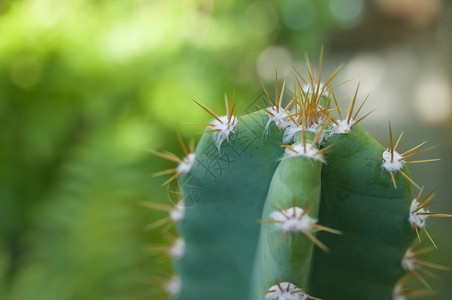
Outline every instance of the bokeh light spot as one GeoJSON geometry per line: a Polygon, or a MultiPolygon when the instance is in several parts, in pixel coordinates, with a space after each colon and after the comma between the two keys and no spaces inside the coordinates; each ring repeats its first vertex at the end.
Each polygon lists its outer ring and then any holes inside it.
{"type": "Polygon", "coordinates": [[[329,8],[332,15],[335,20],[343,27],[352,27],[360,23],[364,9],[364,0],[329,0],[329,8]]]}
{"type": "Polygon", "coordinates": [[[260,77],[266,81],[270,81],[275,79],[275,70],[279,71],[277,75],[286,76],[289,74],[292,63],[293,64],[291,56],[287,49],[279,46],[273,46],[265,49],[259,56],[256,63],[257,72],[260,77]]]}
{"type": "Polygon", "coordinates": [[[311,0],[288,0],[282,7],[282,18],[285,25],[290,28],[294,30],[300,31],[307,28],[313,24],[315,20],[316,16],[316,10],[311,0]]]}
{"type": "Polygon", "coordinates": [[[431,77],[420,84],[416,92],[416,100],[415,104],[418,115],[427,122],[435,124],[441,123],[447,120],[451,116],[452,104],[452,93],[451,88],[447,81],[443,79],[431,77]]]}

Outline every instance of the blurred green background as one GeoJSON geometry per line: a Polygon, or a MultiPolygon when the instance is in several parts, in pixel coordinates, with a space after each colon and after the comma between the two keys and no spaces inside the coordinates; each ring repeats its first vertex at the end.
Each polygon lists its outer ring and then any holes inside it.
{"type": "MultiPolygon", "coordinates": [[[[166,216],[165,212],[155,212],[139,204],[146,201],[170,203],[165,188],[160,187],[165,179],[149,176],[154,172],[173,167],[171,163],[150,155],[145,149],[168,150],[181,155],[176,136],[176,129],[186,141],[191,136],[199,137],[200,128],[183,122],[206,122],[210,118],[190,100],[202,100],[218,112],[223,112],[223,93],[235,90],[243,112],[261,92],[260,81],[272,87],[276,69],[280,78],[293,79],[292,65],[303,71],[305,52],[316,65],[321,46],[325,47],[324,75],[342,63],[346,63],[336,82],[352,80],[337,91],[346,104],[357,83],[361,82],[361,100],[370,92],[367,108],[378,110],[365,120],[365,125],[383,145],[388,143],[388,120],[392,121],[394,134],[406,131],[401,146],[406,149],[425,140],[441,146],[425,156],[442,158],[441,162],[412,167],[415,180],[429,190],[440,184],[435,211],[452,213],[452,4],[445,0],[279,0],[274,1],[204,0],[164,1],[134,0],[98,1],[92,0],[32,0],[26,1],[0,0],[0,299],[22,300],[111,299],[165,299],[162,283],[171,276],[169,262],[155,253],[155,248],[168,243],[175,233],[170,231],[162,235],[159,230],[145,230],[147,225],[166,216]]],[[[452,220],[431,220],[439,250],[433,261],[452,267],[452,220]]],[[[442,280],[429,280],[434,287],[443,292],[434,299],[452,299],[452,272],[441,272],[442,280]]]]}

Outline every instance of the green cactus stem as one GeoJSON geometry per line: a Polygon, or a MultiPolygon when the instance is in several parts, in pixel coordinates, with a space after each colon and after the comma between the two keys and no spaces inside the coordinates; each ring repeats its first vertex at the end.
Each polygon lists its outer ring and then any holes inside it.
{"type": "Polygon", "coordinates": [[[253,299],[258,299],[262,292],[280,281],[286,281],[297,286],[307,286],[312,262],[314,244],[328,252],[328,247],[315,237],[315,232],[323,230],[335,233],[341,232],[317,224],[318,213],[320,204],[321,178],[321,169],[324,162],[323,151],[316,148],[316,144],[322,135],[323,131],[318,132],[313,138],[313,133],[306,134],[303,130],[301,140],[290,146],[286,146],[285,154],[274,174],[269,189],[263,212],[262,228],[257,252],[253,285],[254,291],[253,299]]]}
{"type": "Polygon", "coordinates": [[[412,186],[419,187],[411,178],[407,164],[434,161],[410,159],[429,150],[419,150],[423,143],[402,153],[397,152],[401,136],[394,144],[391,128],[389,147],[383,147],[359,124],[369,113],[359,118],[365,99],[355,111],[359,85],[344,117],[333,90],[332,81],[338,70],[328,77],[324,84],[308,63],[308,81],[297,72],[293,98],[283,107],[284,84],[273,100],[263,88],[269,103],[267,108],[242,116],[237,116],[235,101],[231,106],[226,98],[226,115],[220,116],[208,107],[197,102],[213,119],[207,126],[196,148],[181,144],[185,155],[182,159],[171,153],[152,153],[177,163],[178,167],[158,173],[162,175],[174,173],[164,184],[178,185],[182,194],[174,198],[176,206],[172,207],[154,203],[147,206],[166,211],[171,215],[150,225],[153,229],[173,220],[181,236],[166,252],[172,259],[176,275],[165,287],[174,298],[181,300],[241,299],[290,300],[321,299],[332,300],[401,300],[410,295],[430,295],[430,286],[420,274],[431,272],[425,268],[448,269],[421,259],[422,255],[432,250],[415,245],[423,231],[436,247],[425,226],[428,217],[448,217],[452,215],[429,212],[428,207],[435,191],[422,198],[422,188],[417,197],[413,199],[412,186]],[[415,278],[425,286],[425,290],[412,289],[407,286],[415,278]]]}
{"type": "Polygon", "coordinates": [[[176,268],[182,281],[181,299],[243,299],[243,292],[248,291],[251,281],[253,264],[260,226],[256,221],[261,218],[264,203],[270,182],[283,151],[280,145],[282,134],[273,124],[264,137],[263,132],[269,117],[263,110],[242,117],[238,117],[236,125],[227,138],[220,142],[221,146],[221,153],[218,148],[221,133],[211,132],[204,134],[196,150],[196,159],[189,173],[181,176],[181,184],[184,195],[192,195],[193,185],[202,190],[199,199],[192,196],[184,199],[186,206],[184,220],[177,226],[185,241],[185,256],[176,262],[176,268]],[[194,205],[188,206],[188,202],[194,205]]]}

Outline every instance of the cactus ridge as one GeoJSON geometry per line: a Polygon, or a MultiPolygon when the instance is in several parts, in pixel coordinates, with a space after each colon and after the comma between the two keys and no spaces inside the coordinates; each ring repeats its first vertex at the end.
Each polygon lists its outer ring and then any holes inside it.
{"type": "Polygon", "coordinates": [[[171,153],[150,152],[177,163],[177,167],[155,174],[164,175],[174,173],[164,184],[169,185],[177,178],[180,191],[173,207],[156,203],[144,204],[154,209],[167,211],[170,216],[150,224],[149,228],[161,227],[172,220],[181,236],[166,251],[177,274],[165,287],[171,296],[181,300],[218,299],[328,299],[401,300],[411,296],[427,296],[435,293],[422,275],[435,276],[429,269],[445,270],[449,268],[422,259],[437,247],[426,228],[428,217],[452,217],[448,214],[434,213],[429,210],[435,190],[422,198],[423,187],[413,199],[412,186],[419,187],[411,178],[408,164],[436,161],[438,159],[410,160],[432,148],[420,149],[424,142],[402,153],[397,152],[402,135],[394,143],[389,123],[389,145],[386,149],[372,137],[359,123],[373,111],[360,116],[367,98],[358,106],[357,102],[359,86],[351,99],[346,113],[339,107],[332,83],[339,68],[322,83],[321,74],[322,58],[316,73],[307,60],[308,76],[307,80],[297,71],[293,98],[283,107],[284,83],[279,91],[276,75],[276,91],[274,100],[263,87],[270,106],[246,115],[238,116],[235,96],[231,105],[225,95],[226,115],[220,116],[207,106],[193,100],[213,118],[206,128],[196,148],[192,142],[188,148],[178,136],[185,157],[181,158],[171,153]],[[423,284],[426,290],[412,289],[408,285],[414,279],[423,284]],[[422,247],[428,239],[421,240],[421,229],[435,247],[422,247]]]}

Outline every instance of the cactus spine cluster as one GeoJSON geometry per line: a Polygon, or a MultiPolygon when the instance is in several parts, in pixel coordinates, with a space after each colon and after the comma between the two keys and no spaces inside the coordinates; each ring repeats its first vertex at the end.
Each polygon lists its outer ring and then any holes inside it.
{"type": "Polygon", "coordinates": [[[197,103],[213,117],[196,148],[191,144],[190,150],[180,141],[186,157],[180,158],[170,153],[153,153],[178,163],[178,167],[158,174],[176,173],[164,184],[171,182],[176,178],[181,192],[175,208],[166,207],[181,236],[168,251],[173,260],[176,275],[166,286],[169,293],[179,300],[222,299],[267,300],[316,299],[343,300],[347,299],[376,300],[389,299],[400,300],[413,295],[431,295],[431,288],[420,272],[429,272],[426,267],[440,269],[446,268],[420,259],[431,247],[422,248],[426,240],[420,244],[422,232],[432,241],[426,227],[426,221],[429,216],[446,217],[451,215],[431,213],[428,209],[433,192],[422,198],[422,188],[415,199],[412,193],[412,186],[418,187],[411,178],[406,164],[430,161],[412,161],[411,158],[428,150],[418,150],[422,144],[402,153],[398,152],[400,137],[394,144],[391,129],[389,147],[382,147],[359,123],[366,115],[359,117],[365,101],[357,108],[358,88],[346,112],[339,107],[332,84],[336,71],[322,83],[319,70],[317,75],[308,63],[308,80],[297,73],[293,98],[287,105],[283,105],[284,84],[273,100],[264,88],[269,104],[267,108],[242,116],[235,115],[236,102],[230,103],[226,97],[226,115],[220,116],[207,107],[197,103]],[[425,285],[425,290],[412,289],[408,286],[416,279],[425,285]]]}

